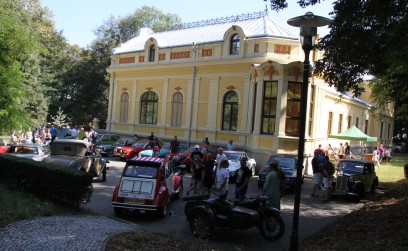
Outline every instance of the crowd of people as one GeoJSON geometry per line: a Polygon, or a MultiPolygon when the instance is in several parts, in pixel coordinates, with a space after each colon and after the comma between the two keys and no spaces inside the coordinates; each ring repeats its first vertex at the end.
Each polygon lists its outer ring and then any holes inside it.
{"type": "Polygon", "coordinates": [[[26,131],[22,130],[19,131],[13,130],[10,139],[11,144],[25,143],[48,144],[56,139],[61,130],[65,129],[66,132],[65,135],[60,135],[67,139],[76,139],[85,140],[94,143],[96,142],[97,134],[92,125],[92,123],[88,123],[87,125],[79,126],[71,126],[59,127],[53,124],[49,124],[46,126],[38,126],[33,129],[29,128],[26,131]]]}

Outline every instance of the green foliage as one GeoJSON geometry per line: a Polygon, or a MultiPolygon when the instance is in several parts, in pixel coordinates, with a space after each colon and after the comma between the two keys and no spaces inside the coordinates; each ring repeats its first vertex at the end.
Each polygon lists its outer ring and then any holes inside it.
{"type": "Polygon", "coordinates": [[[29,122],[29,118],[25,112],[22,104],[27,94],[24,88],[24,81],[21,62],[26,59],[26,54],[31,48],[32,40],[32,36],[29,30],[17,19],[11,15],[8,11],[3,9],[0,13],[0,87],[0,128],[7,130],[20,127],[29,122]]]}
{"type": "Polygon", "coordinates": [[[69,208],[78,209],[82,203],[90,197],[92,190],[92,175],[88,173],[78,171],[72,168],[63,168],[27,159],[20,158],[14,156],[0,155],[0,181],[12,189],[28,192],[46,200],[50,200],[63,206],[69,208]]]}
{"type": "MultiPolygon", "coordinates": [[[[408,90],[406,83],[408,79],[408,46],[406,42],[408,37],[405,31],[408,24],[408,0],[396,1],[389,0],[383,1],[371,0],[367,1],[355,0],[339,0],[334,3],[333,20],[329,27],[332,31],[319,42],[319,49],[325,52],[323,58],[316,63],[315,73],[323,78],[329,85],[334,86],[341,92],[350,90],[358,97],[364,90],[362,84],[366,75],[373,75],[376,79],[372,85],[374,90],[372,98],[384,107],[386,103],[394,101],[401,105],[406,103],[407,99],[406,94],[408,90]]],[[[408,106],[400,106],[397,114],[403,118],[408,116],[408,106]]]]}
{"type": "Polygon", "coordinates": [[[58,127],[64,127],[64,126],[69,124],[70,120],[66,114],[64,114],[64,111],[63,111],[60,106],[55,116],[52,116],[51,114],[52,122],[52,123],[58,127]]]}

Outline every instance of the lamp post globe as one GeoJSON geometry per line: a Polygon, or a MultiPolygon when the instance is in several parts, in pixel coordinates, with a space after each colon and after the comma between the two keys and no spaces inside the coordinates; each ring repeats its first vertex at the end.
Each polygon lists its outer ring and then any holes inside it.
{"type": "Polygon", "coordinates": [[[298,149],[298,161],[296,182],[295,191],[294,211],[293,218],[292,231],[290,241],[290,250],[299,250],[298,241],[298,233],[299,213],[301,189],[301,181],[304,158],[305,138],[307,107],[307,101],[309,73],[310,66],[309,57],[310,52],[313,48],[317,33],[317,27],[328,25],[331,20],[324,17],[316,16],[311,12],[307,12],[305,15],[292,18],[287,21],[290,26],[300,27],[300,41],[305,55],[304,64],[302,88],[301,87],[300,119],[299,140],[298,149]]]}

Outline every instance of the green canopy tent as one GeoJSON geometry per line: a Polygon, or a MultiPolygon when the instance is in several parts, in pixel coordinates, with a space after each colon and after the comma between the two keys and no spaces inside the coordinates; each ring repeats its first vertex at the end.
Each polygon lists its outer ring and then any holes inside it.
{"type": "Polygon", "coordinates": [[[372,142],[376,142],[378,141],[377,137],[372,137],[365,134],[356,127],[353,124],[353,126],[346,130],[338,134],[330,135],[328,135],[328,138],[333,138],[349,140],[360,141],[372,142]]]}

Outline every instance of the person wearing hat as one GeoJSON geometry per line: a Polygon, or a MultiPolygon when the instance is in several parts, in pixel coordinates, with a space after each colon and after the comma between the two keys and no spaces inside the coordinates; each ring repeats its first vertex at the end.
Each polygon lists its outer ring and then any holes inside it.
{"type": "Polygon", "coordinates": [[[204,174],[204,170],[201,165],[203,157],[203,153],[200,150],[200,149],[199,145],[195,145],[194,150],[190,155],[190,160],[191,158],[190,165],[190,169],[192,176],[192,182],[191,182],[189,190],[187,192],[187,197],[191,191],[194,191],[194,195],[195,194],[201,193],[202,189],[204,174]]]}
{"type": "Polygon", "coordinates": [[[202,160],[203,158],[203,154],[200,150],[200,146],[199,145],[195,145],[194,150],[190,155],[191,160],[194,160],[197,156],[201,158],[202,160]]]}

